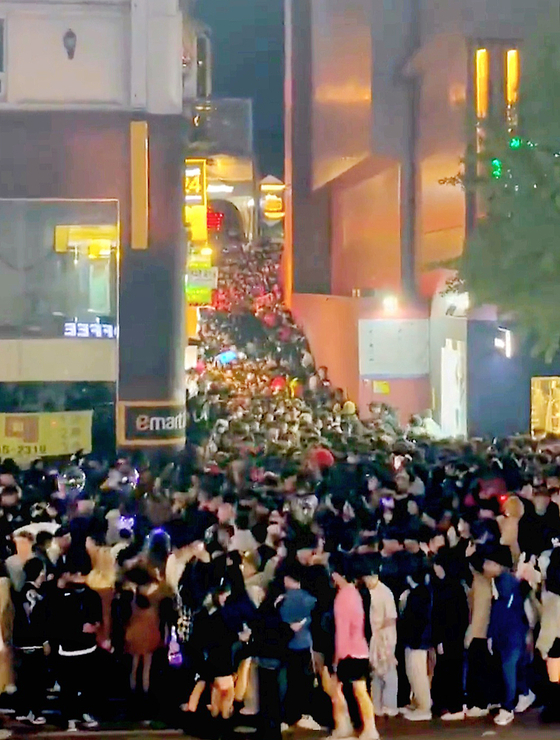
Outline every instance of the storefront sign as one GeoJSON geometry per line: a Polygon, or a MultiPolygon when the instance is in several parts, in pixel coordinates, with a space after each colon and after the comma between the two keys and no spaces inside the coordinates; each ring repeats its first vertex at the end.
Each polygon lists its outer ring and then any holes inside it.
{"type": "Polygon", "coordinates": [[[188,159],[185,163],[184,186],[184,224],[189,230],[189,240],[195,244],[207,244],[208,236],[207,213],[207,193],[206,160],[192,160],[188,159]]]}
{"type": "Polygon", "coordinates": [[[118,327],[112,324],[98,323],[70,322],[65,322],[64,327],[64,337],[77,338],[94,338],[115,339],[118,335],[118,327]]]}
{"type": "Polygon", "coordinates": [[[117,430],[118,444],[129,447],[148,446],[179,445],[184,444],[187,424],[187,414],[184,404],[157,402],[120,402],[118,406],[117,423],[117,430]]]}
{"type": "Polygon", "coordinates": [[[184,186],[184,192],[185,204],[189,206],[206,206],[207,191],[206,160],[187,159],[185,163],[184,186]]]}
{"type": "Polygon", "coordinates": [[[189,305],[209,305],[212,301],[212,292],[217,288],[218,280],[218,268],[208,267],[210,268],[199,268],[189,269],[185,279],[187,301],[189,305]]]}
{"type": "Polygon", "coordinates": [[[282,194],[268,193],[262,198],[261,204],[262,212],[265,218],[270,221],[277,221],[283,219],[285,215],[284,199],[282,194]]]}
{"type": "Polygon", "coordinates": [[[377,395],[390,395],[390,383],[386,381],[373,381],[373,393],[377,395]]]}
{"type": "Polygon", "coordinates": [[[82,450],[86,453],[91,452],[92,446],[91,432],[93,411],[61,412],[44,413],[0,414],[0,455],[20,460],[29,460],[39,456],[57,457],[74,454],[78,450],[82,450]]]}

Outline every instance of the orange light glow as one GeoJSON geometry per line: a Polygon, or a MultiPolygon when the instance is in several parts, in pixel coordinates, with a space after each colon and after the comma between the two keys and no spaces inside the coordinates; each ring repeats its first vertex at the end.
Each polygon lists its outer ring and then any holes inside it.
{"type": "Polygon", "coordinates": [[[507,103],[510,107],[516,105],[518,101],[519,89],[520,72],[519,51],[516,49],[511,49],[507,51],[506,60],[506,89],[507,103]]]}
{"type": "Polygon", "coordinates": [[[489,54],[487,49],[478,49],[476,52],[476,107],[477,117],[481,119],[486,117],[488,113],[489,95],[489,54]]]}

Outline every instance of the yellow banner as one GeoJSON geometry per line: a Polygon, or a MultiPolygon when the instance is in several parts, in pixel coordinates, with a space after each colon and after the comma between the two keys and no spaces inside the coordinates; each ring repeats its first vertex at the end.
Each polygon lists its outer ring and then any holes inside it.
{"type": "Polygon", "coordinates": [[[0,453],[2,457],[11,457],[15,459],[30,459],[41,456],[58,457],[72,454],[79,450],[91,453],[92,443],[92,411],[75,411],[69,412],[6,414],[0,414],[0,453]]]}

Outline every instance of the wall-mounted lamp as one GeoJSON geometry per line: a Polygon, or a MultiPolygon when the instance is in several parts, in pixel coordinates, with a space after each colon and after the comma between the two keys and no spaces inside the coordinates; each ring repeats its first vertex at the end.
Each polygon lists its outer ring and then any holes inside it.
{"type": "Polygon", "coordinates": [[[512,357],[513,353],[512,333],[510,330],[503,328],[498,328],[499,335],[495,338],[494,343],[495,348],[499,350],[505,357],[509,359],[512,357]]]}
{"type": "Polygon", "coordinates": [[[64,35],[63,40],[64,47],[66,51],[67,55],[70,60],[73,60],[75,55],[77,43],[77,35],[72,29],[68,29],[64,35]]]}
{"type": "Polygon", "coordinates": [[[399,298],[395,295],[389,294],[384,297],[382,303],[384,312],[387,314],[394,314],[398,312],[399,306],[399,298]]]}

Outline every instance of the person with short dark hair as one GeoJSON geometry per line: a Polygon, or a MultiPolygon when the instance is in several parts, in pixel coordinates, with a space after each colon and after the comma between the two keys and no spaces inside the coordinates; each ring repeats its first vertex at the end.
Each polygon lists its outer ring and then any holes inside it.
{"type": "Polygon", "coordinates": [[[289,643],[285,661],[287,684],[287,689],[284,704],[285,723],[289,726],[297,725],[307,729],[321,729],[309,715],[309,709],[311,702],[313,682],[312,667],[312,636],[311,631],[312,615],[317,599],[302,588],[302,581],[304,574],[304,567],[297,561],[285,568],[284,575],[285,594],[281,598],[279,609],[282,620],[291,628],[293,635],[289,643]]]}
{"type": "Polygon", "coordinates": [[[379,734],[376,728],[373,702],[369,694],[367,682],[370,674],[369,647],[365,632],[365,612],[362,598],[354,583],[354,577],[351,560],[341,558],[334,566],[332,578],[337,591],[334,603],[335,645],[335,664],[339,688],[333,708],[337,725],[335,732],[338,737],[342,737],[341,731],[347,723],[348,712],[343,692],[345,686],[351,688],[357,703],[362,723],[362,732],[359,740],[378,740],[379,734]]]}
{"type": "Polygon", "coordinates": [[[401,636],[405,651],[406,672],[416,704],[416,708],[405,712],[404,716],[411,721],[426,721],[432,718],[430,687],[428,672],[428,652],[432,644],[432,633],[431,629],[433,596],[430,575],[428,571],[422,570],[407,577],[407,581],[409,588],[401,598],[401,636]]]}
{"type": "Polygon", "coordinates": [[[529,708],[535,700],[535,696],[528,687],[526,671],[527,655],[526,639],[529,627],[524,605],[524,598],[520,581],[510,572],[513,564],[510,548],[501,544],[485,555],[484,572],[487,577],[493,579],[493,597],[488,635],[492,645],[491,649],[501,667],[504,691],[500,712],[493,721],[501,727],[510,724],[514,718],[514,711],[522,712],[529,708]]]}
{"type": "Polygon", "coordinates": [[[102,604],[99,595],[86,585],[86,579],[91,570],[91,561],[86,552],[74,552],[69,554],[66,564],[66,571],[54,599],[52,621],[57,635],[59,672],[61,689],[61,710],[69,730],[76,730],[80,725],[86,729],[94,729],[99,725],[90,713],[97,668],[97,635],[102,619],[102,604]]]}
{"type": "Polygon", "coordinates": [[[24,577],[24,585],[20,592],[13,592],[14,611],[14,622],[13,643],[15,651],[15,662],[17,673],[17,696],[18,712],[17,719],[33,725],[45,725],[45,719],[42,713],[45,705],[48,672],[47,657],[49,651],[47,609],[41,587],[45,580],[46,574],[43,562],[35,557],[26,562],[23,569],[24,577]]]}

